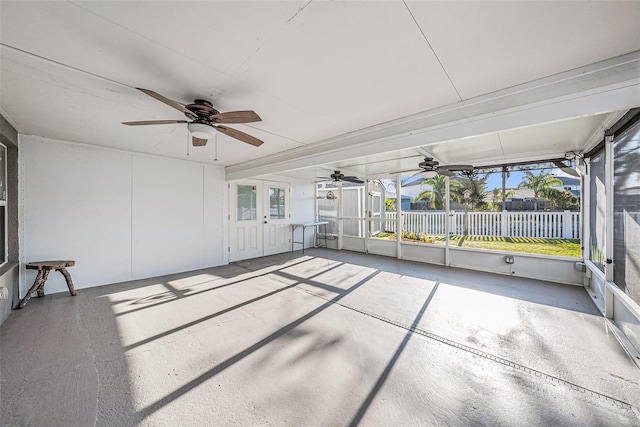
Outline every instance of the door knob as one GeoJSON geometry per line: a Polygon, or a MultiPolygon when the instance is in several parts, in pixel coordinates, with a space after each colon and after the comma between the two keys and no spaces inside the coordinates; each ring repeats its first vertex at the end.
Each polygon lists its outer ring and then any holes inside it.
{"type": "Polygon", "coordinates": [[[264,224],[267,224],[267,221],[265,219],[264,224]]]}

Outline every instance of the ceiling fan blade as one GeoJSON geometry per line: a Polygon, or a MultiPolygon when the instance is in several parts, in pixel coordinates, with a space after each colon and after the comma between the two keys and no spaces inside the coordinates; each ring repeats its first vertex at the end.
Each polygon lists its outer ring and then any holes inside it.
{"type": "Polygon", "coordinates": [[[210,120],[216,123],[245,123],[258,122],[262,119],[252,110],[247,111],[237,111],[221,113],[210,116],[210,120]]]}
{"type": "Polygon", "coordinates": [[[194,113],[186,108],[181,104],[177,102],[163,96],[151,90],[146,89],[142,88],[135,88],[142,92],[180,111],[193,117],[198,117],[194,113]]]}
{"type": "Polygon", "coordinates": [[[208,140],[206,139],[196,138],[198,137],[193,136],[192,138],[192,142],[193,146],[206,146],[208,140]]]}
{"type": "Polygon", "coordinates": [[[256,138],[243,132],[239,131],[235,129],[220,125],[221,126],[213,126],[219,131],[224,134],[241,141],[255,146],[260,146],[264,142],[256,138]]]}
{"type": "Polygon", "coordinates": [[[580,173],[576,170],[572,168],[568,167],[563,167],[565,168],[561,168],[561,170],[571,176],[579,178],[581,177],[580,173]]]}
{"type": "Polygon", "coordinates": [[[422,170],[416,169],[410,169],[412,170],[408,170],[398,171],[390,172],[389,175],[393,175],[404,174],[411,172],[416,172],[416,171],[420,172],[422,170]]]}
{"type": "Polygon", "coordinates": [[[554,161],[553,163],[560,169],[567,174],[575,177],[579,177],[581,176],[579,172],[572,168],[564,164],[563,162],[559,161],[554,161]]]}
{"type": "Polygon", "coordinates": [[[126,122],[122,122],[122,124],[131,126],[146,125],[150,125],[171,124],[184,123],[188,123],[187,121],[183,120],[152,120],[150,121],[138,121],[126,122]]]}
{"type": "Polygon", "coordinates": [[[451,177],[455,176],[455,172],[452,171],[445,168],[438,168],[437,171],[437,173],[443,175],[451,177]]]}
{"type": "Polygon", "coordinates": [[[470,165],[446,165],[438,167],[438,169],[445,169],[451,171],[463,171],[474,170],[474,166],[470,165]]]}
{"type": "Polygon", "coordinates": [[[363,184],[364,182],[365,181],[361,180],[354,176],[345,176],[340,179],[343,181],[360,184],[363,184]]]}

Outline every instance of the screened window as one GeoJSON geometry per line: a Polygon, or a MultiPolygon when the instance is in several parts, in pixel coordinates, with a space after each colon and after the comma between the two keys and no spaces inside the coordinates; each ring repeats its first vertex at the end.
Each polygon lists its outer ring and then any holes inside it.
{"type": "Polygon", "coordinates": [[[247,185],[237,185],[237,221],[249,221],[257,219],[257,212],[256,208],[257,200],[257,192],[255,186],[247,185]]]}
{"type": "Polygon", "coordinates": [[[640,303],[640,123],[638,123],[614,142],[614,282],[637,302],[640,303]]]}
{"type": "Polygon", "coordinates": [[[269,188],[270,219],[285,219],[285,188],[269,188]]]}
{"type": "Polygon", "coordinates": [[[601,152],[592,157],[589,168],[591,177],[590,188],[590,259],[600,270],[604,272],[605,256],[605,233],[606,229],[605,224],[606,197],[605,190],[605,158],[604,151],[601,152]]]}

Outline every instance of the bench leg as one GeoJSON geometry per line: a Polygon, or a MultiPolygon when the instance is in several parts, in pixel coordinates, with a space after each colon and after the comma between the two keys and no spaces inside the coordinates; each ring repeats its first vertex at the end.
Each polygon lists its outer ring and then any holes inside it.
{"type": "Polygon", "coordinates": [[[31,298],[31,294],[39,288],[43,282],[43,278],[45,275],[45,271],[43,270],[38,270],[38,272],[35,280],[34,283],[25,296],[20,302],[17,308],[23,308],[29,300],[31,298]]]}
{"type": "Polygon", "coordinates": [[[49,274],[49,270],[44,270],[44,274],[42,275],[41,282],[40,286],[37,288],[37,292],[38,298],[40,298],[44,297],[45,293],[44,292],[44,285],[47,279],[49,274]]]}
{"type": "Polygon", "coordinates": [[[65,278],[69,291],[72,296],[75,296],[76,294],[72,280],[70,275],[66,269],[67,268],[62,268],[58,270],[65,278]]]}

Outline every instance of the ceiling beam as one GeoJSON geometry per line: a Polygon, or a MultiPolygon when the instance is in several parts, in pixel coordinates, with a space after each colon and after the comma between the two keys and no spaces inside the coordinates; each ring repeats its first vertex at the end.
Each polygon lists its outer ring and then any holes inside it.
{"type": "Polygon", "coordinates": [[[544,123],[631,108],[640,104],[640,50],[632,53],[481,96],[352,132],[317,143],[225,167],[226,179],[231,180],[291,170],[360,157],[364,154],[375,154],[424,146],[451,140],[544,123]]]}

